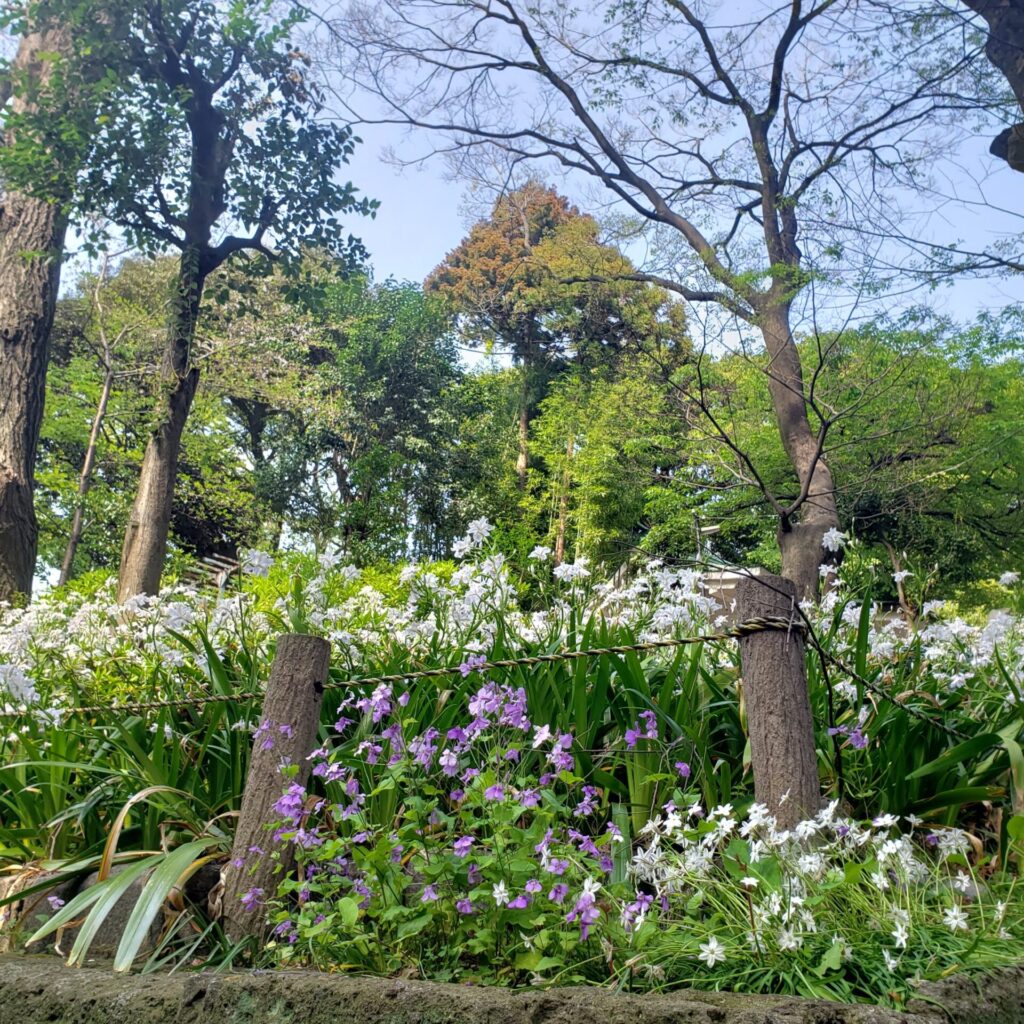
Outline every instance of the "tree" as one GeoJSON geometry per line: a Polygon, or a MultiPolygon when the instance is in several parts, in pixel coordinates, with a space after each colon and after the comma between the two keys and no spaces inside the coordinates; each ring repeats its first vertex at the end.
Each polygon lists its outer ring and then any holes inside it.
{"type": "MultiPolygon", "coordinates": [[[[44,403],[50,332],[57,298],[68,218],[66,209],[95,111],[95,63],[81,58],[97,40],[95,26],[99,12],[89,4],[72,9],[43,4],[7,8],[6,25],[22,34],[14,61],[0,67],[0,101],[3,139],[0,148],[0,181],[4,190],[0,210],[0,601],[30,596],[37,552],[38,526],[34,508],[34,479],[37,447],[44,403]]],[[[113,35],[110,18],[100,18],[109,34],[113,35]]]]}
{"type": "Polygon", "coordinates": [[[511,162],[555,162],[568,171],[595,180],[636,217],[651,225],[661,246],[661,266],[632,276],[664,285],[694,304],[714,304],[740,325],[757,331],[768,357],[763,371],[779,435],[799,487],[786,499],[764,487],[763,497],[775,514],[783,570],[805,597],[816,594],[825,533],[839,525],[835,483],[823,449],[835,418],[815,400],[818,372],[803,365],[792,327],[816,281],[837,283],[853,263],[855,291],[865,285],[870,261],[857,259],[868,230],[898,237],[894,191],[920,187],[952,134],[942,130],[977,106],[959,90],[980,59],[969,44],[943,38],[941,18],[911,17],[895,6],[865,8],[852,0],[791,1],[739,26],[729,5],[697,8],[684,0],[613,0],[583,11],[557,4],[474,0],[454,6],[440,0],[390,0],[360,7],[335,29],[355,80],[385,104],[364,119],[413,125],[444,134],[447,148],[464,152],[497,146],[511,162]]]}
{"type": "Polygon", "coordinates": [[[546,380],[570,361],[582,364],[605,361],[662,329],[682,335],[682,321],[662,290],[627,278],[635,269],[615,248],[600,243],[596,221],[582,214],[553,189],[532,181],[499,196],[489,217],[477,222],[460,245],[426,278],[425,289],[445,295],[460,318],[461,334],[472,347],[497,344],[520,369],[517,475],[520,492],[527,489],[530,420],[545,391],[546,380]]]}
{"type": "Polygon", "coordinates": [[[113,106],[96,136],[78,188],[82,213],[102,213],[145,252],[170,247],[180,253],[160,371],[162,390],[155,410],[122,552],[119,585],[120,600],[158,590],[166,548],[182,435],[200,378],[192,348],[205,284],[212,273],[238,253],[255,252],[267,257],[297,258],[300,244],[318,242],[352,258],[362,249],[342,232],[339,214],[371,212],[372,203],[356,199],[353,187],[334,180],[355,145],[351,130],[319,121],[320,97],[305,68],[309,60],[288,41],[296,16],[277,24],[267,19],[262,3],[240,0],[225,10],[194,0],[150,0],[133,11],[127,28],[127,69],[120,86],[122,102],[113,106]],[[224,224],[241,234],[217,234],[224,224]]]}
{"type": "Polygon", "coordinates": [[[257,492],[271,510],[276,534],[286,523],[290,532],[311,535],[318,548],[336,544],[354,561],[444,555],[460,524],[453,521],[447,492],[453,421],[446,409],[446,391],[460,376],[450,321],[438,296],[425,296],[418,286],[389,280],[375,285],[362,275],[343,276],[344,265],[310,252],[304,265],[314,286],[307,296],[290,296],[287,278],[275,274],[257,294],[233,300],[210,317],[207,326],[214,347],[212,385],[227,403],[238,443],[252,462],[257,492]]]}
{"type": "MultiPolygon", "coordinates": [[[[836,492],[841,524],[847,535],[858,540],[863,559],[877,559],[888,568],[873,589],[876,597],[893,597],[892,573],[912,569],[917,580],[932,572],[949,588],[998,574],[1024,556],[1024,426],[1020,414],[1022,371],[1016,317],[1003,322],[983,319],[969,329],[914,317],[903,323],[878,322],[830,338],[800,338],[802,355],[822,344],[828,347],[828,379],[820,401],[849,410],[830,437],[827,453],[841,483],[836,492]],[[884,386],[864,391],[864,380],[884,380],[884,386]]],[[[732,563],[757,562],[775,568],[770,549],[772,528],[761,508],[760,490],[732,451],[695,420],[671,486],[654,497],[648,512],[653,526],[644,546],[667,555],[693,551],[693,516],[716,528],[711,540],[717,554],[732,563]]],[[[798,484],[769,419],[770,406],[761,386],[762,370],[754,361],[728,355],[705,369],[706,400],[714,417],[729,422],[733,438],[759,467],[767,484],[778,493],[792,493],[798,484]]]]}
{"type": "MultiPolygon", "coordinates": [[[[172,257],[153,260],[129,258],[105,273],[101,259],[98,271],[83,274],[58,304],[52,336],[46,403],[39,448],[36,501],[40,525],[39,558],[45,568],[68,566],[71,540],[75,540],[71,578],[87,571],[117,569],[123,532],[148,439],[147,423],[159,391],[158,370],[165,340],[166,310],[177,267],[172,257]]],[[[199,390],[184,431],[170,527],[170,544],[175,551],[201,558],[214,553],[236,558],[240,546],[255,544],[267,513],[242,450],[235,442],[218,387],[199,390]]],[[[201,318],[195,360],[215,384],[221,363],[221,340],[216,334],[209,310],[201,318]]]]}
{"type": "MultiPolygon", "coordinates": [[[[1024,0],[963,0],[964,4],[984,19],[988,27],[986,50],[989,60],[1004,76],[1011,89],[1019,107],[1024,113],[1024,0]]],[[[1002,130],[992,143],[989,151],[1008,162],[1015,170],[1024,172],[1024,121],[1002,130]]]]}

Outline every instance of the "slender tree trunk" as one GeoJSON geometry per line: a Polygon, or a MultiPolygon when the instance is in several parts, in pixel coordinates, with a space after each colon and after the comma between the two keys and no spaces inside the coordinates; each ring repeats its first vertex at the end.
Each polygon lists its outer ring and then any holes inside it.
{"type": "Polygon", "coordinates": [[[566,460],[562,478],[557,527],[554,551],[554,565],[561,565],[565,559],[567,523],[569,506],[569,495],[571,479],[571,466],[574,453],[574,434],[570,432],[566,446],[566,460]]]}
{"type": "MultiPolygon", "coordinates": [[[[50,332],[55,310],[67,222],[60,206],[12,189],[0,196],[0,601],[30,596],[36,559],[38,530],[33,501],[36,452],[43,412],[50,332]]],[[[70,52],[68,28],[54,25],[23,36],[11,73],[43,87],[52,73],[54,61],[45,55],[70,52]]],[[[9,102],[13,114],[27,112],[32,101],[30,89],[26,98],[16,94],[9,102]]]]}
{"type": "Polygon", "coordinates": [[[70,580],[76,552],[82,536],[86,496],[91,486],[99,437],[111,393],[114,376],[113,369],[109,365],[106,369],[103,385],[93,420],[88,443],[80,475],[77,499],[71,529],[60,572],[59,585],[64,585],[70,580]]]}
{"type": "Polygon", "coordinates": [[[518,423],[518,445],[516,469],[518,487],[521,492],[525,492],[527,484],[527,474],[529,462],[529,433],[530,417],[529,413],[530,379],[529,366],[525,359],[522,366],[518,423]]]}
{"type": "Polygon", "coordinates": [[[800,599],[816,599],[819,586],[819,567],[826,553],[822,545],[822,536],[831,528],[840,526],[832,474],[809,422],[800,357],[790,328],[790,305],[786,302],[775,302],[766,307],[759,320],[770,361],[768,379],[770,395],[783,446],[797,477],[799,486],[807,489],[807,497],[795,515],[780,519],[778,538],[782,560],[782,575],[794,582],[800,599]]]}
{"type": "Polygon", "coordinates": [[[182,255],[162,374],[164,391],[158,403],[150,436],[144,455],[137,492],[126,530],[120,566],[118,600],[123,602],[138,594],[156,594],[159,589],[170,525],[176,476],[183,432],[198,384],[200,370],[191,364],[191,352],[205,277],[196,250],[186,250],[182,255]]]}

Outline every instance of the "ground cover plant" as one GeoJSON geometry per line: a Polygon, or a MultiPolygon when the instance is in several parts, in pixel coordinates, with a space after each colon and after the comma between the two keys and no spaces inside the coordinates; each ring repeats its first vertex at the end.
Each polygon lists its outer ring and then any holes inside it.
{"type": "MultiPolygon", "coordinates": [[[[927,606],[913,627],[840,584],[809,616],[824,653],[808,647],[808,667],[826,811],[787,833],[753,802],[741,672],[734,643],[719,642],[480,673],[486,659],[695,635],[720,627],[724,614],[696,571],[650,564],[625,586],[599,582],[583,560],[555,567],[543,548],[518,572],[490,545],[483,521],[462,540],[457,564],[413,566],[377,579],[331,557],[273,559],[253,552],[232,591],[216,595],[179,587],[119,607],[108,584],[5,612],[0,644],[7,717],[0,782],[2,854],[10,873],[56,871],[28,888],[145,856],[153,887],[117,960],[130,967],[149,922],[186,874],[226,856],[252,743],[273,743],[273,724],[261,721],[258,698],[277,633],[311,630],[331,639],[334,659],[310,785],[302,789],[282,770],[279,822],[253,857],[296,846],[300,865],[272,892],[247,892],[246,905],[270,922],[262,962],[508,984],[587,982],[637,989],[686,985],[903,1002],[916,979],[1013,962],[1022,953],[1017,875],[1023,850],[1020,584],[1010,572],[1000,586],[1006,609],[964,617],[944,605],[927,606]],[[401,686],[345,687],[346,679],[434,667],[454,667],[452,676],[401,686]],[[233,698],[208,704],[118,712],[115,704],[212,693],[233,698]]],[[[238,958],[200,909],[175,900],[156,963],[238,958]]],[[[105,909],[123,871],[67,901],[47,928],[105,909]]],[[[77,961],[89,950],[84,939],[70,951],[77,961]]]]}

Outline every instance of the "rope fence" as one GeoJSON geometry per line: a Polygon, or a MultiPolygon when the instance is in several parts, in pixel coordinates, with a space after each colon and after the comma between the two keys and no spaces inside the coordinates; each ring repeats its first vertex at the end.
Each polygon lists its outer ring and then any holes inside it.
{"type": "MultiPolygon", "coordinates": [[[[797,633],[807,640],[821,658],[827,660],[878,698],[897,705],[912,716],[955,737],[963,734],[935,717],[899,701],[871,680],[866,679],[822,646],[808,624],[800,618],[755,617],[719,631],[690,636],[603,647],[557,651],[552,653],[486,661],[474,666],[479,672],[510,669],[632,653],[643,653],[707,643],[719,643],[767,632],[797,633]]],[[[171,708],[180,709],[223,703],[242,703],[264,699],[265,692],[261,690],[222,694],[208,693],[189,697],[111,704],[86,705],[60,709],[61,717],[110,713],[134,714],[171,708]]],[[[463,673],[463,667],[459,665],[340,680],[327,680],[322,687],[323,691],[361,687],[369,687],[427,679],[449,678],[463,673]]],[[[28,717],[33,713],[31,709],[0,710],[0,720],[28,717]]]]}
{"type": "MultiPolygon", "coordinates": [[[[615,646],[559,651],[554,653],[488,661],[473,665],[480,672],[572,661],[581,659],[675,648],[702,643],[714,643],[747,637],[758,633],[772,631],[804,633],[806,628],[796,619],[764,617],[750,619],[727,629],[705,634],[615,646]]],[[[207,694],[174,699],[80,706],[60,709],[61,716],[96,714],[111,712],[133,713],[170,708],[186,708],[218,703],[240,703],[264,698],[263,690],[225,694],[207,694]]],[[[464,673],[460,665],[324,682],[323,691],[357,687],[373,687],[393,683],[452,677],[464,673]]],[[[24,717],[33,713],[28,709],[0,711],[0,719],[24,717]]]]}

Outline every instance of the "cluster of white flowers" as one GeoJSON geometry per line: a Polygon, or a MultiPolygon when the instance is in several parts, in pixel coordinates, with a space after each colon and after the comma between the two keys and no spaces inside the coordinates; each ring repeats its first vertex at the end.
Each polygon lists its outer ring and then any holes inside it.
{"type": "MultiPolygon", "coordinates": [[[[748,874],[737,880],[749,907],[748,945],[755,950],[795,951],[820,928],[813,911],[818,886],[858,876],[875,891],[880,913],[890,922],[893,950],[889,954],[894,967],[911,940],[912,922],[907,907],[930,907],[936,922],[953,931],[968,931],[973,919],[959,893],[977,896],[978,889],[972,877],[949,865],[951,856],[961,865],[970,846],[967,835],[956,828],[937,828],[921,843],[896,830],[899,826],[920,827],[920,819],[882,814],[866,825],[841,816],[835,801],[812,818],[783,830],[765,805],[753,803],[745,819],[739,820],[729,804],[706,811],[697,803],[683,811],[670,804],[641,830],[645,842],[633,857],[629,870],[634,879],[655,893],[667,915],[718,885],[738,884],[723,865],[742,862],[748,874]],[[770,860],[770,868],[762,878],[758,874],[770,860]],[[743,841],[742,853],[735,848],[737,839],[743,841]]],[[[709,967],[726,958],[726,949],[717,941],[699,946],[709,967]]]]}

